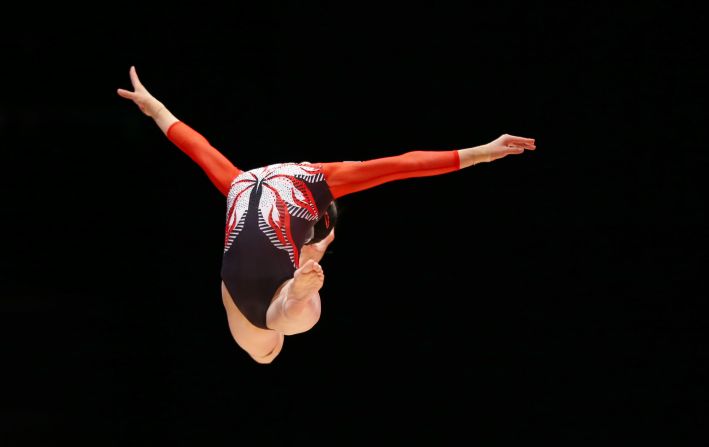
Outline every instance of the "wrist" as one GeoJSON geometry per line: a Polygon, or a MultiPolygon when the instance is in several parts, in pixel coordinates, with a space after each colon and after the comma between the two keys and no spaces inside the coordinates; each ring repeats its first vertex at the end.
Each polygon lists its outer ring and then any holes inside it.
{"type": "Polygon", "coordinates": [[[477,147],[475,164],[480,163],[486,163],[492,161],[492,149],[489,144],[485,144],[477,147]]]}
{"type": "Polygon", "coordinates": [[[464,149],[459,151],[460,163],[460,167],[463,168],[475,165],[477,164],[491,161],[492,157],[490,156],[491,152],[489,145],[485,144],[486,145],[477,146],[469,148],[464,149]]]}
{"type": "Polygon", "coordinates": [[[157,119],[159,114],[163,113],[166,109],[166,107],[160,102],[156,100],[156,101],[147,108],[146,107],[147,115],[154,119],[157,119]]]}

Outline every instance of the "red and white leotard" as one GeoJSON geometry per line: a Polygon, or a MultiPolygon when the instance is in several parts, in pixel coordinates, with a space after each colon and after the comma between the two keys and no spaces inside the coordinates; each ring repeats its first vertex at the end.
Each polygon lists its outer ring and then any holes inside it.
{"type": "Polygon", "coordinates": [[[236,305],[249,321],[257,327],[266,329],[266,312],[277,289],[292,276],[299,263],[299,254],[309,230],[335,199],[389,182],[408,178],[438,175],[458,170],[460,166],[458,151],[411,151],[401,155],[364,161],[309,163],[278,163],[246,171],[239,170],[201,135],[179,120],[168,129],[167,137],[199,165],[218,189],[227,197],[226,225],[221,276],[236,305]]]}

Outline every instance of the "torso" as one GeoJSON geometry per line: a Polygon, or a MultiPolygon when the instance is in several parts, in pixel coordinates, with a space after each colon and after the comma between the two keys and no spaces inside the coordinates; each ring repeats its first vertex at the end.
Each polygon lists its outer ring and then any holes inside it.
{"type": "Polygon", "coordinates": [[[227,200],[227,213],[223,261],[221,274],[227,291],[240,312],[250,323],[259,328],[266,329],[266,310],[279,287],[292,276],[299,263],[300,251],[308,231],[333,200],[319,165],[283,163],[243,172],[233,180],[227,200]]]}

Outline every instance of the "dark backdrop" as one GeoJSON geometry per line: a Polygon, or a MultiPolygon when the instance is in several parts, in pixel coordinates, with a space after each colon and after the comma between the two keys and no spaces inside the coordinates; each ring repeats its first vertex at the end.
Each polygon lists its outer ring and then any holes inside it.
{"type": "Polygon", "coordinates": [[[701,444],[707,406],[706,278],[706,199],[703,190],[706,165],[704,49],[698,44],[706,17],[700,10],[659,1],[633,5],[584,3],[548,8],[507,1],[474,6],[418,2],[401,5],[286,2],[256,2],[223,8],[207,4],[149,9],[131,4],[49,7],[8,15],[17,30],[3,29],[0,117],[3,226],[2,312],[3,390],[0,402],[1,445],[51,445],[89,440],[93,445],[241,445],[245,442],[330,444],[461,440],[488,446],[542,440],[626,442],[645,435],[683,445],[701,444]],[[130,102],[115,95],[116,88],[130,88],[129,65],[135,65],[146,88],[242,169],[274,162],[362,160],[417,150],[444,150],[484,144],[504,133],[536,138],[538,150],[451,174],[392,183],[342,198],[337,237],[323,263],[326,273],[321,322],[309,333],[287,338],[283,352],[271,366],[256,365],[231,340],[220,298],[219,274],[225,204],[205,175],[130,102]]]}

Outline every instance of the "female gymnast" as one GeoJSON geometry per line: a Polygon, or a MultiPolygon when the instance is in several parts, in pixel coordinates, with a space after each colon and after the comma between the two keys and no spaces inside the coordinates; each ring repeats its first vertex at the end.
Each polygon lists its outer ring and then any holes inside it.
{"type": "Polygon", "coordinates": [[[133,91],[118,88],[117,94],[134,102],[146,116],[151,117],[167,138],[201,167],[212,182],[227,199],[225,234],[221,272],[221,292],[230,330],[237,344],[257,363],[270,364],[282,350],[285,336],[307,332],[318,322],[321,314],[320,290],[324,282],[324,272],[319,262],[335,236],[334,228],[337,217],[336,199],[389,182],[408,178],[438,175],[535,149],[535,140],[504,134],[488,144],[458,150],[436,151],[412,151],[400,155],[364,161],[279,163],[245,171],[236,167],[201,135],[177,118],[141,84],[134,66],[129,69],[133,91]]]}

